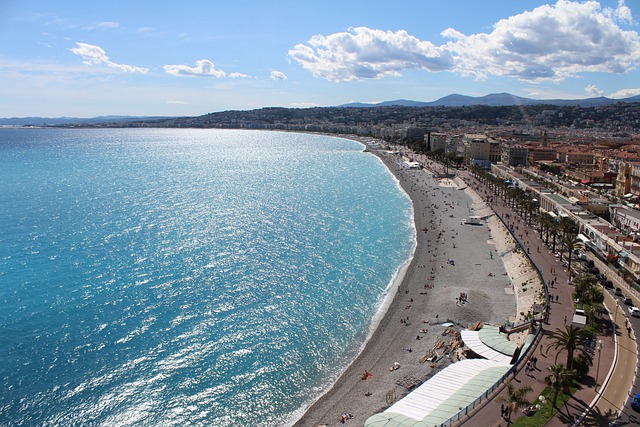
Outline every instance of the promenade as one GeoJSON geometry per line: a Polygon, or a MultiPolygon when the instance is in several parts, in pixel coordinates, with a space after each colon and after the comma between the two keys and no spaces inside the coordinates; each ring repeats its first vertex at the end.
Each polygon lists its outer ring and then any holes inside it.
{"type": "MultiPolygon", "coordinates": [[[[594,362],[589,372],[588,378],[560,411],[545,425],[550,426],[563,426],[580,424],[607,426],[614,420],[626,401],[634,377],[637,360],[635,336],[626,332],[626,312],[619,307],[609,293],[605,291],[605,305],[610,313],[610,318],[618,325],[615,337],[611,322],[605,322],[605,327],[597,339],[602,342],[602,349],[594,353],[594,362]],[[594,405],[593,410],[586,415],[586,409],[594,405]]],[[[528,384],[533,390],[526,396],[533,404],[545,388],[544,378],[549,374],[549,367],[557,363],[563,363],[566,358],[566,353],[562,352],[556,357],[555,349],[547,349],[552,342],[548,337],[549,333],[562,328],[572,320],[573,306],[572,298],[573,286],[568,283],[569,273],[558,256],[551,252],[540,238],[536,230],[528,227],[512,210],[501,201],[495,199],[491,206],[496,214],[503,218],[529,254],[532,260],[540,270],[547,285],[553,280],[556,284],[548,289],[551,299],[548,320],[543,326],[543,334],[534,354],[538,357],[536,370],[527,375],[524,371],[517,373],[513,381],[516,389],[528,384]]],[[[505,425],[506,421],[501,416],[499,396],[507,395],[505,387],[491,398],[489,402],[460,423],[465,427],[480,427],[505,425]]],[[[489,195],[480,182],[466,171],[458,175],[487,201],[489,195]]],[[[513,421],[523,413],[512,414],[513,421]]]]}

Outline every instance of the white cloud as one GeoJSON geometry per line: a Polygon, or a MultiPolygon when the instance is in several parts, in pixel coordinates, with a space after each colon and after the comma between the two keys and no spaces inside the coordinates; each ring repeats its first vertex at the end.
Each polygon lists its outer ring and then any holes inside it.
{"type": "Polygon", "coordinates": [[[626,89],[620,90],[609,95],[608,97],[610,98],[617,99],[621,99],[635,96],[640,95],[640,88],[636,88],[634,89],[626,89]]]}
{"type": "Polygon", "coordinates": [[[591,97],[598,97],[604,95],[604,91],[600,90],[594,85],[590,85],[586,86],[585,89],[586,93],[591,97]]]}
{"type": "Polygon", "coordinates": [[[633,19],[631,9],[626,5],[624,0],[618,0],[618,5],[614,13],[614,16],[621,21],[630,24],[634,23],[633,19]]]}
{"type": "Polygon", "coordinates": [[[184,65],[164,65],[163,68],[166,73],[177,76],[187,76],[210,77],[220,78],[226,76],[226,74],[223,70],[216,69],[214,63],[205,59],[196,61],[196,67],[191,67],[184,65]]]}
{"type": "Polygon", "coordinates": [[[637,32],[623,30],[617,24],[614,17],[628,21],[632,17],[623,1],[619,1],[617,10],[602,8],[597,1],[577,2],[566,0],[559,0],[553,5],[544,5],[497,22],[490,33],[476,33],[468,36],[454,29],[447,28],[440,34],[452,40],[438,47],[428,40],[421,40],[403,31],[392,32],[361,27],[352,29],[348,32],[314,36],[305,44],[298,44],[289,50],[289,56],[314,75],[333,81],[347,81],[400,75],[406,69],[419,69],[431,71],[448,71],[483,79],[491,75],[511,77],[530,82],[559,81],[586,72],[622,73],[634,69],[640,61],[640,38],[637,32]]]}
{"type": "Polygon", "coordinates": [[[172,105],[188,105],[189,103],[185,101],[175,100],[169,100],[165,103],[172,105]]]}
{"type": "Polygon", "coordinates": [[[77,47],[70,49],[72,53],[82,57],[84,65],[106,65],[112,68],[131,73],[147,73],[148,69],[146,68],[123,64],[116,63],[110,60],[105,51],[101,47],[84,43],[76,43],[77,47]]]}
{"type": "Polygon", "coordinates": [[[271,71],[270,78],[274,80],[285,81],[288,79],[286,75],[283,73],[279,71],[273,70],[275,71],[271,71]]]}
{"type": "Polygon", "coordinates": [[[242,73],[237,72],[233,72],[229,74],[230,79],[231,78],[250,78],[250,76],[242,73]]]}
{"type": "Polygon", "coordinates": [[[438,47],[427,41],[422,41],[402,30],[397,32],[377,30],[364,27],[358,27],[346,32],[332,34],[327,36],[317,35],[312,37],[307,44],[298,44],[289,51],[289,55],[314,75],[333,81],[349,81],[367,78],[381,78],[387,76],[399,76],[402,70],[412,68],[419,68],[435,71],[450,69],[453,64],[451,55],[446,48],[438,47]]]}
{"type": "Polygon", "coordinates": [[[291,103],[289,106],[292,108],[309,108],[317,107],[321,106],[315,103],[305,102],[299,102],[297,103],[291,103]]]}
{"type": "Polygon", "coordinates": [[[489,75],[508,76],[531,81],[560,81],[583,72],[621,73],[632,69],[640,59],[640,38],[636,32],[622,30],[595,1],[581,3],[560,0],[554,5],[545,5],[528,12],[501,20],[495,24],[492,32],[488,34],[483,33],[467,36],[451,30],[445,30],[442,34],[455,40],[446,45],[456,53],[456,71],[464,75],[472,75],[483,78],[489,75]]]}
{"type": "Polygon", "coordinates": [[[116,22],[110,21],[104,21],[100,22],[97,22],[91,25],[86,26],[82,29],[89,31],[96,30],[103,30],[119,28],[120,24],[116,22]]]}

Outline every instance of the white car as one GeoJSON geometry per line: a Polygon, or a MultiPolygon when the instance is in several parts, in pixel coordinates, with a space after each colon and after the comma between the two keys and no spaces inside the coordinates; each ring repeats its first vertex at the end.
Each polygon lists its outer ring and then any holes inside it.
{"type": "Polygon", "coordinates": [[[628,309],[630,315],[636,317],[640,317],[640,310],[638,307],[632,306],[628,309]]]}

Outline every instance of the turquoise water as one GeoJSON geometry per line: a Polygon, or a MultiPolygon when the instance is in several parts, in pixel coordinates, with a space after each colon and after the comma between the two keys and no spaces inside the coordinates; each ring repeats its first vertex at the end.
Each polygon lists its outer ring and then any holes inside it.
{"type": "Polygon", "coordinates": [[[356,142],[332,137],[276,132],[203,130],[160,130],[0,129],[0,379],[0,426],[159,425],[272,426],[289,425],[333,380],[360,348],[397,268],[410,256],[414,244],[410,202],[386,168],[356,142]]]}

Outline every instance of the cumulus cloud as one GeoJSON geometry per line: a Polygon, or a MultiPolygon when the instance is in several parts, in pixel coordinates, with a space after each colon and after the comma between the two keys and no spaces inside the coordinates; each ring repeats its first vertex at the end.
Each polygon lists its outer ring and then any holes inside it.
{"type": "Polygon", "coordinates": [[[279,71],[273,70],[275,71],[271,71],[270,78],[274,80],[277,80],[284,81],[288,79],[286,75],[283,73],[279,71]]]}
{"type": "Polygon", "coordinates": [[[618,0],[618,5],[614,12],[614,16],[621,21],[630,24],[634,23],[633,19],[631,9],[626,5],[624,0],[618,0]]]}
{"type": "Polygon", "coordinates": [[[511,77],[530,82],[559,81],[586,72],[622,73],[633,69],[640,60],[640,38],[636,31],[626,31],[618,26],[617,20],[628,22],[632,19],[630,11],[621,0],[616,9],[604,8],[596,1],[580,2],[560,0],[555,4],[542,6],[502,20],[494,24],[491,32],[466,35],[452,28],[445,29],[441,34],[451,40],[439,47],[428,40],[421,40],[403,31],[385,31],[361,27],[325,36],[315,35],[307,43],[295,45],[288,54],[313,75],[334,81],[345,81],[396,76],[409,69],[420,69],[434,72],[446,71],[482,79],[491,75],[511,77]]]}
{"type": "Polygon", "coordinates": [[[456,71],[464,75],[472,75],[483,78],[489,75],[508,76],[531,81],[560,81],[584,72],[620,73],[631,70],[640,59],[640,38],[636,32],[622,30],[610,16],[609,10],[605,10],[595,1],[581,3],[560,0],[554,5],[543,5],[531,11],[502,20],[495,24],[492,32],[466,36],[453,30],[445,30],[442,34],[455,40],[446,45],[456,53],[456,71]]]}
{"type": "Polygon", "coordinates": [[[148,73],[148,68],[139,67],[130,65],[116,63],[110,60],[105,51],[101,47],[84,43],[76,43],[76,47],[71,49],[71,52],[79,56],[83,59],[83,63],[87,65],[106,65],[112,68],[118,69],[125,72],[134,73],[148,73]]]}
{"type": "Polygon", "coordinates": [[[402,30],[397,32],[377,30],[364,27],[358,27],[346,32],[337,33],[326,36],[318,35],[312,37],[307,44],[298,44],[287,53],[314,75],[335,81],[348,81],[367,78],[381,78],[387,76],[399,76],[402,69],[419,68],[435,71],[451,69],[453,65],[453,58],[446,48],[436,46],[428,41],[422,41],[402,30]]]}
{"type": "Polygon", "coordinates": [[[191,67],[184,65],[164,65],[163,68],[166,73],[177,76],[186,76],[209,77],[221,78],[226,76],[226,74],[223,70],[216,69],[214,63],[205,59],[196,61],[196,67],[191,67]]]}
{"type": "Polygon", "coordinates": [[[585,89],[586,92],[589,96],[594,97],[602,96],[604,93],[604,91],[600,90],[594,85],[588,85],[585,89]]]}
{"type": "Polygon", "coordinates": [[[636,88],[634,89],[624,89],[616,92],[608,96],[611,98],[616,99],[621,99],[635,96],[640,95],[640,88],[636,88]]]}

